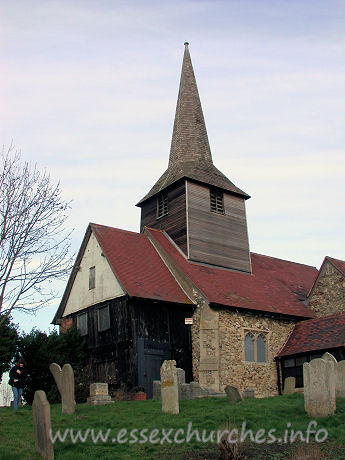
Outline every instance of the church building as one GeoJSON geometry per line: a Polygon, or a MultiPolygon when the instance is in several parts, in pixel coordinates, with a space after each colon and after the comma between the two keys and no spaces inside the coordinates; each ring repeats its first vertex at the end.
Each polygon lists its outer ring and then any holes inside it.
{"type": "Polygon", "coordinates": [[[236,385],[241,391],[252,390],[257,398],[281,393],[284,377],[291,375],[297,376],[299,386],[303,386],[301,375],[302,364],[327,350],[344,359],[345,262],[326,258],[319,272],[313,267],[250,252],[245,205],[250,196],[231,181],[214,165],[188,46],[186,42],[168,166],[151,189],[137,204],[141,209],[140,234],[92,223],[88,227],[53,323],[59,325],[61,333],[74,324],[86,338],[96,378],[118,387],[143,386],[148,396],[152,396],[152,382],[159,378],[159,369],[164,359],[175,359],[178,367],[185,369],[187,381],[195,381],[218,392],[228,385],[236,385]]]}

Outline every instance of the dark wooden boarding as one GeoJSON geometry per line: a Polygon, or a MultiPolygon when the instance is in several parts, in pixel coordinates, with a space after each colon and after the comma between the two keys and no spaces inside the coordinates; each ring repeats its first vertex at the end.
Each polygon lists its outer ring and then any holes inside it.
{"type": "Polygon", "coordinates": [[[88,333],[86,337],[94,374],[93,378],[99,381],[111,381],[113,388],[124,388],[128,391],[137,386],[143,386],[148,397],[152,397],[152,380],[160,380],[160,367],[164,359],[175,359],[178,367],[183,368],[186,372],[186,380],[190,381],[192,377],[192,358],[190,334],[190,326],[185,325],[185,318],[193,316],[193,306],[182,306],[161,302],[130,298],[126,296],[95,305],[73,315],[73,320],[76,325],[77,314],[87,312],[88,318],[88,333]],[[101,332],[98,331],[97,310],[109,304],[110,320],[110,329],[101,332]]]}
{"type": "Polygon", "coordinates": [[[168,214],[159,218],[157,211],[157,195],[143,203],[141,210],[141,233],[145,226],[167,231],[168,234],[182,250],[187,255],[187,235],[186,212],[185,179],[181,181],[181,182],[170,188],[164,190],[164,192],[167,196],[168,200],[168,214]]]}

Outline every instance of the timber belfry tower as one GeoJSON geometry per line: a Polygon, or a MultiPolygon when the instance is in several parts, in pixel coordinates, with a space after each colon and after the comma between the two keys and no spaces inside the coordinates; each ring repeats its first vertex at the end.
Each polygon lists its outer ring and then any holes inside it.
{"type": "Polygon", "coordinates": [[[189,260],[249,273],[251,269],[245,207],[245,200],[250,197],[235,185],[213,165],[212,157],[203,114],[187,42],[185,48],[168,167],[149,192],[137,205],[141,208],[141,232],[145,226],[165,230],[189,260]]]}

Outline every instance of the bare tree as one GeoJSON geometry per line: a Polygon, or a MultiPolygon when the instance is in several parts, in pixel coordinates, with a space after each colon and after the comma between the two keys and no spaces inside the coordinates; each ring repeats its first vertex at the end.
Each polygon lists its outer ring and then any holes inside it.
{"type": "Polygon", "coordinates": [[[53,281],[65,278],[72,265],[72,258],[69,254],[71,241],[70,233],[66,233],[64,226],[70,204],[62,199],[60,185],[52,183],[50,176],[46,172],[42,173],[38,171],[37,167],[22,161],[20,152],[11,145],[7,151],[3,150],[1,154],[0,187],[0,312],[2,316],[2,321],[15,309],[32,313],[56,297],[58,293],[52,286],[53,281]]]}

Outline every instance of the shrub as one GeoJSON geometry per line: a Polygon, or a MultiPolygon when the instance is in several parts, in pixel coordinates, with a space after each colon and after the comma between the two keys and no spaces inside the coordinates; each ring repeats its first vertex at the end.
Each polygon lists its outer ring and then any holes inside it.
{"type": "Polygon", "coordinates": [[[34,329],[28,334],[21,336],[18,341],[17,353],[24,358],[29,375],[23,392],[23,396],[27,403],[31,404],[36,390],[44,390],[50,403],[60,402],[60,395],[52,375],[49,369],[49,365],[54,362],[58,364],[62,367],[65,363],[70,363],[74,371],[76,383],[76,401],[84,400],[85,389],[79,383],[79,377],[87,363],[87,349],[85,341],[74,327],[59,335],[56,331],[49,334],[34,329]]]}

